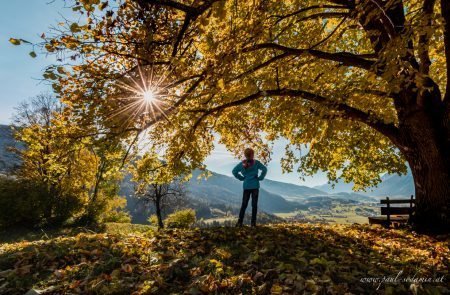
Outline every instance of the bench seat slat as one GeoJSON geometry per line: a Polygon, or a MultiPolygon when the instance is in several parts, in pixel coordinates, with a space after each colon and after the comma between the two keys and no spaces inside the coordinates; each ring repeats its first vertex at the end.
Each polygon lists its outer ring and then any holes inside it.
{"type": "MultiPolygon", "coordinates": [[[[370,225],[371,224],[379,224],[386,223],[387,221],[387,216],[378,216],[374,217],[368,217],[370,225]]],[[[404,222],[404,223],[408,222],[408,216],[391,216],[390,219],[391,222],[404,222]]]]}

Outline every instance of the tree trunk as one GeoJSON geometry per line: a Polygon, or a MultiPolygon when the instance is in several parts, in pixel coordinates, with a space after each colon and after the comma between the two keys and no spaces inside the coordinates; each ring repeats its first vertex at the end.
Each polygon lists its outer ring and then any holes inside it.
{"type": "Polygon", "coordinates": [[[414,180],[416,200],[416,213],[413,220],[414,225],[418,229],[433,232],[450,232],[450,153],[446,138],[447,132],[442,128],[442,118],[437,118],[436,114],[428,113],[424,110],[416,110],[408,115],[406,120],[399,124],[402,145],[401,150],[410,166],[414,180]]]}
{"type": "Polygon", "coordinates": [[[162,219],[161,204],[161,199],[158,197],[157,197],[155,202],[156,214],[158,222],[158,228],[160,229],[164,228],[163,220],[162,219]]]}

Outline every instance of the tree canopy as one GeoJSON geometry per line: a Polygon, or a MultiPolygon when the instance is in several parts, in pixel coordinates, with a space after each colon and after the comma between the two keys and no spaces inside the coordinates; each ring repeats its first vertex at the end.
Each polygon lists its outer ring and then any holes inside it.
{"type": "MultiPolygon", "coordinates": [[[[271,142],[284,136],[289,142],[282,165],[285,171],[297,170],[303,175],[310,175],[324,169],[332,182],[338,178],[354,182],[356,190],[379,182],[381,172],[406,173],[405,161],[409,162],[415,178],[418,203],[424,216],[448,203],[449,145],[450,81],[447,77],[450,70],[450,5],[448,1],[422,0],[335,0],[245,1],[225,0],[183,1],[164,0],[66,1],[74,11],[84,16],[79,22],[63,22],[43,36],[42,48],[66,61],[63,66],[50,66],[43,75],[54,82],[54,88],[83,124],[101,126],[102,131],[129,137],[144,131],[153,149],[159,153],[173,170],[181,173],[200,166],[212,148],[216,137],[236,154],[246,145],[256,146],[257,155],[269,161],[271,142]],[[152,100],[145,100],[144,92],[152,91],[152,100]]],[[[440,221],[449,219],[447,205],[437,216],[440,221]]]]}

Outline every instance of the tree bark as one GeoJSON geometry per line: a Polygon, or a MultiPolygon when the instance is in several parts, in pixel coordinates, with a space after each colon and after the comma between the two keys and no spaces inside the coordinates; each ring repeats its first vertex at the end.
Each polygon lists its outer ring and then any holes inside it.
{"type": "Polygon", "coordinates": [[[447,145],[445,126],[443,123],[443,118],[434,112],[416,108],[408,113],[404,120],[401,120],[399,126],[402,145],[400,149],[408,162],[410,166],[414,180],[416,201],[416,213],[413,220],[415,227],[420,230],[424,230],[430,232],[450,232],[450,165],[449,148],[447,145]]]}
{"type": "Polygon", "coordinates": [[[163,220],[162,219],[161,202],[161,198],[159,197],[157,197],[155,201],[156,214],[158,222],[158,228],[160,229],[164,228],[163,220]]]}

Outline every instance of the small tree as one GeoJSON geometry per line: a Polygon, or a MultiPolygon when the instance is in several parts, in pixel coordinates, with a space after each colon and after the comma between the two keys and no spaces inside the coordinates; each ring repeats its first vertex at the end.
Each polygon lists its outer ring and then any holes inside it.
{"type": "MultiPolygon", "coordinates": [[[[46,191],[42,196],[46,196],[46,201],[39,200],[43,202],[41,221],[45,223],[60,223],[81,211],[88,196],[86,188],[91,186],[95,168],[92,164],[92,154],[85,147],[86,140],[72,140],[69,135],[77,132],[78,127],[71,120],[71,115],[55,96],[48,94],[41,94],[22,103],[16,108],[16,114],[14,118],[15,132],[15,138],[24,144],[24,148],[14,150],[21,161],[21,166],[16,172],[16,177],[22,182],[29,183],[29,190],[34,186],[46,191]]],[[[27,196],[28,192],[21,195],[27,196]]]]}
{"type": "MultiPolygon", "coordinates": [[[[95,124],[91,124],[87,127],[77,123],[71,108],[64,104],[52,94],[41,94],[19,105],[14,121],[15,129],[15,138],[24,144],[24,148],[15,150],[21,161],[21,166],[16,172],[17,178],[28,183],[34,183],[36,187],[45,188],[46,201],[40,200],[41,205],[43,211],[41,221],[45,223],[60,223],[71,217],[82,217],[81,221],[88,223],[96,222],[110,213],[119,212],[123,206],[117,199],[118,187],[122,175],[121,171],[124,148],[121,139],[96,135],[95,124]]],[[[22,194],[26,203],[26,197],[30,194],[22,194]]]]}
{"type": "Polygon", "coordinates": [[[158,159],[155,153],[147,153],[133,168],[133,180],[136,184],[135,193],[136,197],[148,204],[154,205],[158,226],[159,229],[164,227],[162,212],[165,208],[175,207],[180,204],[180,201],[186,198],[186,191],[183,182],[172,174],[166,165],[158,159]]]}
{"type": "Polygon", "coordinates": [[[158,227],[163,229],[164,225],[162,216],[162,212],[164,208],[171,207],[170,204],[176,204],[176,199],[184,198],[185,196],[184,185],[178,181],[173,181],[175,182],[161,184],[155,183],[151,183],[147,185],[143,186],[137,186],[143,189],[136,189],[136,195],[142,200],[148,203],[150,203],[155,207],[155,211],[157,219],[158,227]]]}

